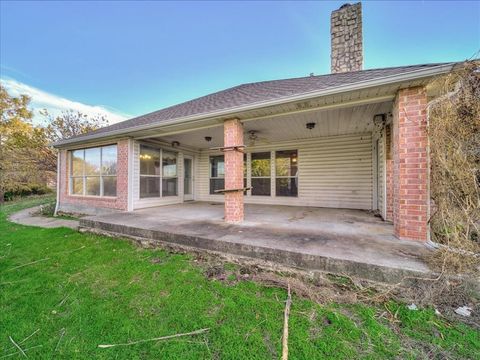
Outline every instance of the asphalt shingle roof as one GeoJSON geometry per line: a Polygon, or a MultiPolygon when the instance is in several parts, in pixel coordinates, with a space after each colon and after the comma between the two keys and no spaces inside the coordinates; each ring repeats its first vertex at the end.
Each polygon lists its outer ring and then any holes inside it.
{"type": "Polygon", "coordinates": [[[151,113],[120,122],[77,137],[78,139],[86,135],[105,133],[125,129],[136,126],[161,124],[163,122],[187,116],[198,115],[205,113],[274,100],[304,94],[315,91],[319,91],[369,80],[373,80],[442,65],[438,63],[364,70],[358,71],[296,78],[249,83],[237,86],[156,111],[151,113]]]}

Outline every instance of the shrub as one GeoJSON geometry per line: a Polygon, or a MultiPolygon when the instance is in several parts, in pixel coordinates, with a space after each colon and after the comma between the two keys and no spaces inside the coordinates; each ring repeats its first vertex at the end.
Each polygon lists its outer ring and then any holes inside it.
{"type": "Polygon", "coordinates": [[[53,216],[55,211],[56,204],[55,202],[51,202],[40,206],[39,213],[40,215],[45,216],[53,216]]]}
{"type": "Polygon", "coordinates": [[[52,189],[44,185],[38,184],[16,184],[6,189],[5,188],[4,197],[4,201],[10,201],[17,197],[23,197],[31,195],[40,195],[52,193],[53,191],[52,189]]]}

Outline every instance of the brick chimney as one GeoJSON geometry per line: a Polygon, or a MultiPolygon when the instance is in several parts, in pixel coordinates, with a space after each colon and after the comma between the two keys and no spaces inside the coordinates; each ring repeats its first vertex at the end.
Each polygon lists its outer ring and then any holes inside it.
{"type": "Polygon", "coordinates": [[[337,73],[362,70],[363,66],[363,50],[362,27],[362,13],[361,2],[354,4],[344,4],[339,9],[332,12],[331,17],[331,73],[337,73]]]}

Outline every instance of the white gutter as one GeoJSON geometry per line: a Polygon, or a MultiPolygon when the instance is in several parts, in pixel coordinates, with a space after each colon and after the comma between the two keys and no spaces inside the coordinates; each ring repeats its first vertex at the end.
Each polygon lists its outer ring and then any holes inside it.
{"type": "Polygon", "coordinates": [[[59,192],[60,186],[60,164],[60,152],[58,149],[57,154],[57,173],[56,192],[56,203],[54,213],[53,215],[56,216],[58,211],[59,206],[60,190],[59,192]]]}
{"type": "Polygon", "coordinates": [[[374,79],[343,85],[322,90],[318,90],[297,95],[285,97],[273,100],[264,101],[246,105],[204,113],[191,115],[160,122],[161,124],[156,123],[129,127],[102,133],[88,135],[78,138],[69,139],[52,144],[55,147],[108,137],[124,135],[136,131],[149,130],[175,124],[192,122],[217,117],[229,115],[239,112],[259,109],[262,108],[291,102],[307,100],[314,98],[373,87],[394,83],[415,80],[442,74],[449,72],[456,63],[449,63],[432,67],[374,79]]]}

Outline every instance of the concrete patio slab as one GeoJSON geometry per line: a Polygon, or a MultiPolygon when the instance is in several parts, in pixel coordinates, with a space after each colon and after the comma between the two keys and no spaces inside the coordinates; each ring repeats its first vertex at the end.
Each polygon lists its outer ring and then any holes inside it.
{"type": "Polygon", "coordinates": [[[429,251],[422,243],[399,240],[393,236],[393,226],[365,211],[357,210],[261,205],[246,204],[246,218],[244,223],[236,225],[223,223],[223,203],[190,202],[182,204],[145,209],[127,213],[119,213],[87,217],[80,220],[80,227],[100,231],[148,240],[150,244],[167,243],[270,261],[292,267],[351,275],[370,280],[385,282],[397,282],[408,276],[428,276],[429,270],[420,257],[429,251]]]}

